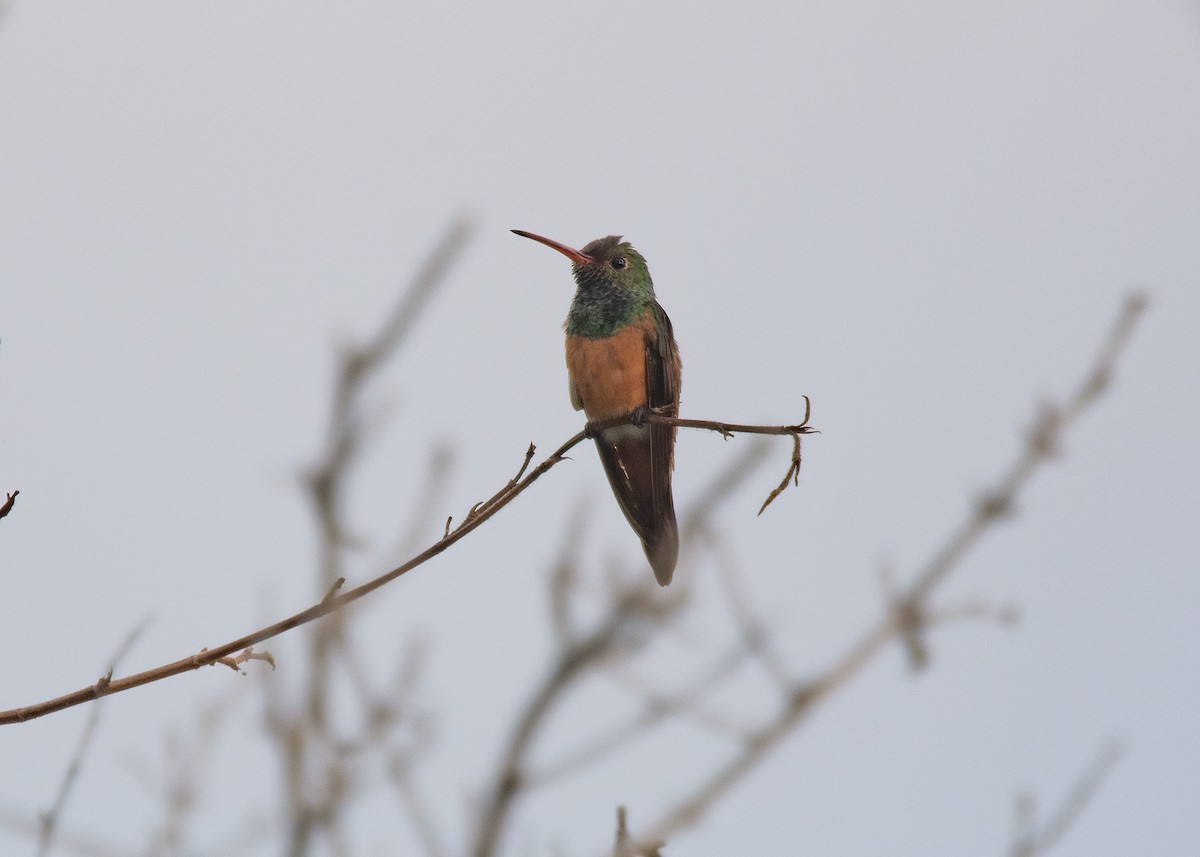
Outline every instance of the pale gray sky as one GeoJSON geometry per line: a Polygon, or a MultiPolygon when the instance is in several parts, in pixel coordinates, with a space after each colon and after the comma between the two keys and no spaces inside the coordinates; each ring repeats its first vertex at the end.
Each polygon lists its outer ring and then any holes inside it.
{"type": "MultiPolygon", "coordinates": [[[[21,489],[18,509],[0,524],[0,709],[30,703],[92,682],[129,628],[155,617],[126,664],[136,670],[224,641],[311,603],[313,531],[293,478],[321,442],[334,346],[367,332],[452,218],[469,213],[478,231],[419,332],[376,391],[389,419],[352,501],[365,540],[356,580],[386,566],[432,443],[454,444],[457,474],[440,515],[459,514],[510,476],[530,439],[549,450],[581,425],[567,401],[560,328],[572,292],[566,260],[509,234],[517,226],[575,244],[621,232],[645,253],[684,354],[684,415],[746,421],[792,421],[810,394],[820,434],[806,443],[802,483],[759,519],[753,515],[787,457],[786,446],[722,517],[759,605],[799,675],[821,668],[882,610],[875,570],[887,561],[906,579],[1014,454],[1038,398],[1065,394],[1080,376],[1130,287],[1146,288],[1153,302],[1111,390],[1025,497],[1016,520],[987,538],[939,599],[981,598],[1019,607],[1020,625],[956,624],[933,636],[933,669],[914,680],[893,652],[830,704],[668,854],[1002,854],[1009,841],[1014,794],[1026,788],[1052,804],[1110,737],[1125,742],[1126,754],[1059,854],[1184,854],[1200,852],[1200,535],[1200,342],[1200,12],[1194,2],[770,3],[702,11],[694,4],[160,3],[11,2],[0,22],[0,490],[21,489]]],[[[357,619],[385,662],[408,635],[425,635],[432,647],[425,694],[443,718],[440,751],[425,773],[442,828],[457,833],[525,687],[546,669],[545,573],[575,502],[593,501],[592,568],[641,556],[587,449],[452,552],[375,596],[357,619]]],[[[63,825],[135,849],[161,813],[139,772],[158,766],[165,734],[191,735],[198,708],[234,686],[244,692],[196,813],[196,845],[221,843],[234,807],[271,796],[276,780],[251,682],[211,669],[115,697],[63,825]]],[[[720,743],[683,728],[524,806],[508,852],[590,854],[609,841],[616,802],[644,820],[662,809],[696,760],[717,762],[720,743]]],[[[0,805],[36,812],[48,806],[87,713],[79,709],[0,731],[0,805]]],[[[736,450],[713,436],[681,435],[676,490],[682,506],[736,450]]],[[[389,853],[410,835],[389,801],[354,818],[364,853],[389,853]]],[[[710,562],[683,556],[707,603],[683,634],[692,646],[719,611],[710,562]]],[[[29,841],[0,829],[0,854],[31,853],[29,841]]],[[[293,638],[273,643],[285,680],[293,638]]]]}

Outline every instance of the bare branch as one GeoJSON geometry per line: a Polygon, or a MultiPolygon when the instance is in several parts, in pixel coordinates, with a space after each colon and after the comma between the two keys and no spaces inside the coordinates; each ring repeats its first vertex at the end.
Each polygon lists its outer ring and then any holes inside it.
{"type": "Polygon", "coordinates": [[[627,828],[627,814],[625,806],[617,808],[617,830],[614,844],[613,857],[661,857],[660,849],[664,846],[665,842],[657,841],[638,842],[631,837],[627,828]]]}
{"type": "Polygon", "coordinates": [[[418,710],[415,700],[416,690],[424,663],[424,646],[420,638],[409,641],[389,688],[380,693],[371,690],[369,670],[363,668],[363,660],[350,650],[350,642],[348,638],[343,645],[344,664],[358,698],[358,707],[364,714],[361,738],[338,741],[339,752],[344,756],[363,755],[382,760],[384,769],[400,799],[400,803],[428,857],[443,857],[448,853],[415,779],[414,770],[419,759],[432,745],[428,720],[418,710]],[[394,736],[399,727],[406,727],[407,742],[396,741],[394,736]]]}
{"type": "Polygon", "coordinates": [[[729,651],[717,658],[680,690],[670,694],[655,690],[642,683],[635,687],[626,676],[621,684],[640,697],[643,710],[582,746],[563,755],[559,760],[527,775],[526,782],[529,788],[541,787],[579,772],[607,757],[671,717],[679,717],[725,735],[733,734],[739,741],[746,731],[698,709],[701,700],[746,663],[751,654],[742,640],[729,651]]]}
{"type": "MultiPolygon", "coordinates": [[[[347,614],[335,611],[338,605],[334,598],[343,583],[346,551],[353,543],[343,510],[344,488],[354,474],[366,441],[364,398],[368,382],[398,353],[464,246],[471,229],[466,220],[453,223],[411,282],[401,292],[386,320],[364,344],[344,348],[334,383],[325,444],[304,481],[318,528],[318,586],[328,591],[320,606],[329,608],[308,639],[303,708],[290,715],[275,711],[273,735],[281,746],[286,782],[309,782],[309,789],[288,789],[290,805],[289,852],[295,857],[308,854],[316,833],[324,833],[335,854],[344,838],[342,807],[349,793],[346,783],[353,778],[342,767],[343,760],[308,751],[312,748],[327,748],[336,742],[330,724],[330,697],[335,661],[347,659],[347,614]]],[[[238,669],[244,658],[256,658],[248,648],[238,658],[222,657],[218,662],[238,669]]],[[[441,478],[435,461],[430,480],[441,478]]]]}
{"type": "Polygon", "coordinates": [[[1061,444],[1061,436],[1087,409],[1106,385],[1146,303],[1143,295],[1136,294],[1129,296],[1099,354],[1080,385],[1061,407],[1044,407],[1015,463],[988,494],[994,502],[977,504],[965,523],[952,533],[945,546],[924,566],[910,585],[900,593],[884,617],[827,670],[812,682],[797,685],[777,715],[750,736],[738,753],[671,808],[650,828],[653,836],[665,838],[678,829],[695,823],[719,797],[743,778],[783,740],[820,703],[855,677],[888,643],[903,636],[915,605],[919,617],[929,594],[949,575],[988,527],[1001,520],[1036,471],[1061,444]]]}
{"type": "Polygon", "coordinates": [[[798,486],[798,481],[801,464],[801,450],[800,433],[794,433],[793,437],[794,445],[791,463],[781,482],[768,496],[764,501],[758,512],[760,516],[771,503],[775,499],[787,488],[790,480],[794,480],[794,484],[798,486]]]}
{"type": "MultiPolygon", "coordinates": [[[[567,453],[587,437],[581,430],[531,470],[527,470],[529,451],[521,468],[522,477],[510,481],[454,528],[449,527],[442,538],[403,564],[353,589],[322,601],[281,621],[213,648],[205,648],[197,653],[137,674],[92,685],[44,702],[0,712],[0,725],[22,722],[78,705],[109,694],[120,692],[217,663],[224,658],[339,610],[389,583],[440,554],[479,527],[526,490],[550,469],[565,459],[567,453]]],[[[791,434],[805,427],[739,426],[735,430],[749,433],[772,434],[791,434]]],[[[689,426],[723,432],[733,425],[690,419],[689,426]]],[[[663,418],[651,414],[647,419],[657,421],[663,418]]]]}
{"type": "Polygon", "coordinates": [[[913,600],[921,600],[937,586],[990,525],[1004,518],[1013,507],[1016,495],[1028,482],[1038,467],[1046,462],[1060,448],[1062,434],[1072,426],[1108,384],[1118,359],[1147,303],[1144,294],[1134,293],[1128,297],[1095,361],[1074,393],[1060,406],[1042,405],[1021,453],[1007,472],[976,507],[967,521],[955,531],[918,577],[908,593],[913,600]]]}
{"type": "Polygon", "coordinates": [[[502,756],[501,766],[480,813],[480,823],[470,853],[478,857],[488,857],[495,852],[512,804],[519,792],[527,786],[527,756],[534,737],[544,724],[557,701],[590,668],[615,649],[620,637],[631,621],[641,618],[653,619],[667,609],[665,602],[647,597],[648,590],[643,586],[623,594],[605,620],[589,634],[561,651],[548,676],[527,704],[502,756]]]}
{"type": "Polygon", "coordinates": [[[454,458],[453,450],[444,444],[433,447],[429,455],[425,477],[421,486],[414,492],[414,496],[423,498],[419,508],[410,516],[403,533],[396,542],[396,547],[388,552],[388,556],[400,556],[407,555],[419,549],[427,531],[436,519],[438,508],[444,507],[449,478],[453,470],[454,458]]]}
{"type": "MultiPolygon", "coordinates": [[[[65,831],[57,831],[55,837],[55,844],[59,851],[83,857],[128,857],[130,852],[127,847],[100,841],[91,837],[65,831]]],[[[33,840],[40,836],[42,824],[40,818],[33,818],[27,813],[5,804],[0,804],[0,828],[33,840]]]]}
{"type": "Polygon", "coordinates": [[[1083,772],[1048,819],[1038,828],[1034,821],[1032,799],[1018,801],[1018,832],[1010,852],[1010,857],[1039,857],[1052,850],[1074,823],[1108,777],[1124,752],[1120,742],[1110,741],[1083,772]]]}
{"type": "Polygon", "coordinates": [[[437,288],[443,282],[451,264],[459,257],[473,229],[469,221],[461,220],[453,223],[400,298],[386,321],[363,348],[349,350],[343,355],[341,369],[336,378],[326,446],[318,463],[310,470],[307,481],[311,499],[321,527],[324,576],[330,583],[339,573],[335,550],[346,542],[343,524],[338,520],[337,506],[342,486],[363,443],[359,401],[364,385],[401,347],[437,288]]]}
{"type": "MultiPolygon", "coordinates": [[[[739,424],[716,421],[680,418],[654,410],[636,414],[632,422],[637,425],[645,422],[682,428],[694,428],[718,432],[727,440],[737,433],[764,435],[788,435],[794,439],[793,453],[789,467],[778,487],[773,489],[758,511],[759,516],[775,498],[785,490],[789,482],[794,480],[797,486],[801,461],[800,435],[816,433],[817,429],[810,427],[808,423],[811,416],[811,402],[808,396],[804,396],[805,412],[802,422],[792,425],[768,426],[739,424]]],[[[585,431],[590,437],[603,430],[631,422],[627,417],[586,423],[585,431]]]]}
{"type": "MultiPolygon", "coordinates": [[[[343,584],[347,548],[351,546],[342,498],[365,445],[364,417],[367,383],[398,353],[464,246],[471,228],[465,220],[452,225],[410,284],[404,289],[383,324],[363,345],[344,348],[333,391],[325,446],[307,478],[308,496],[318,524],[318,586],[328,589],[320,606],[337,609],[336,597],[343,584]]],[[[322,833],[334,854],[345,850],[344,809],[356,781],[355,757],[361,750],[335,733],[331,723],[334,677],[356,670],[346,614],[340,611],[322,619],[308,638],[305,705],[294,713],[272,712],[273,736],[278,741],[285,766],[284,779],[287,783],[307,782],[308,788],[288,788],[289,811],[288,850],[295,857],[309,854],[317,835],[322,833]]],[[[450,455],[443,449],[434,453],[427,477],[429,494],[444,485],[450,455]]],[[[435,498],[426,494],[423,514],[411,519],[408,539],[415,542],[426,515],[436,507],[435,498]]],[[[252,648],[237,658],[224,658],[219,662],[238,668],[242,657],[254,658],[252,648]]],[[[386,734],[369,733],[364,740],[386,745],[386,734]]],[[[400,556],[413,549],[406,545],[400,556]]]]}
{"type": "MultiPolygon", "coordinates": [[[[570,632],[561,634],[563,644],[555,667],[533,693],[518,722],[490,787],[472,853],[479,857],[496,853],[501,835],[520,793],[588,763],[608,746],[615,746],[668,714],[652,714],[599,739],[547,772],[539,774],[529,769],[528,755],[535,735],[549,718],[554,708],[584,671],[621,652],[616,634],[636,618],[660,624],[687,604],[687,590],[679,587],[666,597],[655,587],[645,584],[631,588],[617,588],[603,618],[590,635],[579,637],[567,623],[570,632]]],[[[718,503],[729,495],[753,470],[753,464],[762,458],[763,446],[754,443],[714,479],[681,518],[681,532],[688,538],[705,529],[718,503]]],[[[659,709],[690,710],[693,695],[687,693],[662,703],[659,709]]]]}
{"type": "MultiPolygon", "coordinates": [[[[93,740],[99,721],[102,706],[97,705],[92,708],[72,758],[65,773],[57,794],[48,811],[41,815],[37,853],[38,857],[48,855],[54,844],[58,825],[67,800],[82,768],[82,763],[93,740]]],[[[135,643],[148,624],[146,620],[129,632],[117,648],[109,662],[107,674],[109,676],[135,643]]]]}
{"type": "Polygon", "coordinates": [[[580,548],[589,515],[589,505],[581,502],[574,510],[564,531],[564,535],[558,558],[554,562],[550,579],[549,608],[551,623],[560,644],[568,645],[576,639],[577,633],[572,608],[572,598],[578,585],[577,574],[580,548]]]}
{"type": "Polygon", "coordinates": [[[713,515],[719,505],[740,486],[765,458],[771,444],[764,438],[755,438],[712,479],[705,490],[693,500],[681,520],[681,540],[689,540],[710,532],[713,515]]]}
{"type": "Polygon", "coordinates": [[[403,297],[374,338],[356,357],[353,382],[360,383],[363,377],[374,371],[404,343],[436,289],[444,280],[449,268],[461,255],[475,228],[470,219],[460,218],[452,224],[411,282],[403,297]]]}
{"type": "Polygon", "coordinates": [[[763,621],[751,607],[739,568],[730,555],[730,551],[724,541],[713,535],[709,537],[718,576],[727,605],[744,643],[747,653],[754,655],[764,671],[784,693],[792,686],[793,680],[783,658],[774,649],[763,621]]]}
{"type": "Polygon", "coordinates": [[[204,705],[197,714],[195,728],[186,735],[170,734],[165,736],[164,769],[157,775],[150,773],[144,783],[151,794],[163,801],[164,815],[160,828],[152,835],[144,853],[155,857],[191,853],[187,845],[188,828],[198,808],[200,795],[214,755],[213,750],[237,700],[233,693],[226,693],[204,705]]]}

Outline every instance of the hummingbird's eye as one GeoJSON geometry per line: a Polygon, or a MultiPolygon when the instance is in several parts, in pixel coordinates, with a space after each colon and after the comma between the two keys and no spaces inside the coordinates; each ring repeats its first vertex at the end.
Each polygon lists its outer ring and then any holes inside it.
{"type": "Polygon", "coordinates": [[[625,257],[617,256],[612,259],[610,263],[611,267],[615,269],[621,269],[625,268],[627,263],[625,257]]]}

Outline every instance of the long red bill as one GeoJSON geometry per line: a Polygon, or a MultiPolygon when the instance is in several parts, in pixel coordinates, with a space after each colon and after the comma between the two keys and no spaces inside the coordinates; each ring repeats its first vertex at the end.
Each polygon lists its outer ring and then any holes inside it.
{"type": "Polygon", "coordinates": [[[569,246],[556,241],[536,234],[521,230],[513,229],[512,232],[520,236],[531,239],[552,248],[565,255],[577,264],[588,264],[594,261],[592,258],[569,246]]]}

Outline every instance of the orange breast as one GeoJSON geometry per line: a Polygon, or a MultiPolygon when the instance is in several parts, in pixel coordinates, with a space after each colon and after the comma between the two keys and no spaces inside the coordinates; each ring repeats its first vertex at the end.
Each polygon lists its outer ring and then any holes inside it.
{"type": "Polygon", "coordinates": [[[566,359],[569,376],[576,395],[588,419],[598,421],[627,415],[648,403],[646,380],[646,341],[652,330],[652,317],[648,315],[643,319],[630,325],[608,338],[594,339],[578,336],[568,336],[566,340],[566,359]]]}

